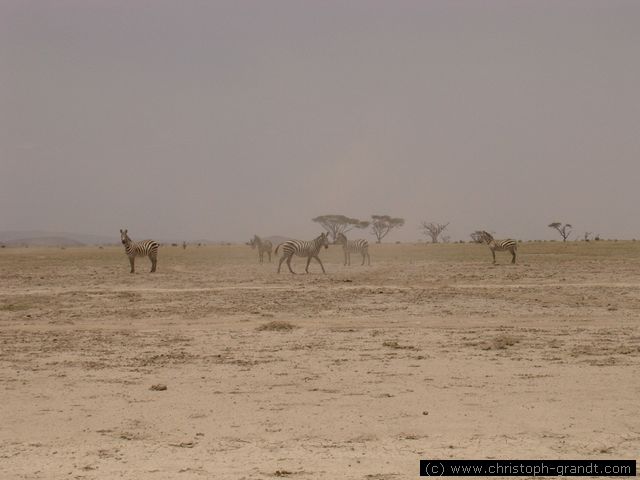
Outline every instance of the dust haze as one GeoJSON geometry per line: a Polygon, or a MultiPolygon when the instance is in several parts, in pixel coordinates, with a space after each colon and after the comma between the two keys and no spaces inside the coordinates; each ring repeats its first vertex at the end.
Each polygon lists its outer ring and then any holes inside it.
{"type": "Polygon", "coordinates": [[[636,459],[640,450],[638,403],[640,360],[640,248],[638,222],[640,164],[640,2],[611,0],[335,1],[0,0],[0,458],[3,480],[67,478],[159,480],[165,478],[397,480],[417,475],[420,459],[636,459]],[[370,230],[344,230],[373,216],[378,237],[397,224],[380,245],[370,230]]]}
{"type": "Polygon", "coordinates": [[[321,214],[336,213],[367,219],[372,213],[402,216],[408,223],[388,240],[417,240],[420,220],[449,222],[452,239],[465,238],[478,227],[518,238],[554,238],[545,226],[553,220],[572,222],[577,232],[592,231],[610,239],[638,236],[637,225],[629,220],[637,214],[640,142],[640,116],[639,5],[633,1],[527,2],[363,2],[247,2],[85,1],[29,2],[6,0],[0,3],[0,155],[0,216],[3,230],[42,230],[114,235],[125,225],[133,234],[182,239],[204,238],[246,241],[253,233],[310,237],[319,230],[309,219],[321,214]]]}

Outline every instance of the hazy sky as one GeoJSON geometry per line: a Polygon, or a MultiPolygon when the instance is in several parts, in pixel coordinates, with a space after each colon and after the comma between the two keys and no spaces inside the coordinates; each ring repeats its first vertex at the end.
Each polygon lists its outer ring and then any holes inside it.
{"type": "Polygon", "coordinates": [[[254,233],[310,238],[321,231],[310,219],[320,214],[337,213],[364,218],[377,213],[403,217],[408,223],[388,240],[416,240],[421,220],[451,222],[449,232],[455,240],[480,227],[517,238],[554,238],[547,224],[555,220],[573,223],[577,232],[592,231],[611,238],[640,237],[640,2],[633,0],[431,1],[363,0],[283,1],[95,0],[47,1],[0,0],[0,230],[35,229],[117,235],[120,227],[127,227],[133,237],[247,239],[254,233]]]}

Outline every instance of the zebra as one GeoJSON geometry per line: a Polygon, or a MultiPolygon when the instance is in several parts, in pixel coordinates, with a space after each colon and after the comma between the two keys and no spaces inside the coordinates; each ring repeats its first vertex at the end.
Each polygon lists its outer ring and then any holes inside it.
{"type": "Polygon", "coordinates": [[[362,256],[362,265],[365,265],[365,257],[370,266],[370,258],[368,250],[369,245],[367,240],[364,239],[348,240],[345,234],[339,232],[334,243],[342,245],[344,254],[344,265],[350,265],[350,253],[360,253],[362,256]]]}
{"type": "Polygon", "coordinates": [[[516,263],[517,242],[513,239],[495,240],[492,235],[485,231],[481,231],[481,238],[489,247],[493,256],[493,264],[497,264],[496,263],[495,251],[509,251],[512,255],[512,264],[516,263]]]}
{"type": "Polygon", "coordinates": [[[249,244],[251,245],[252,249],[258,248],[259,258],[259,263],[263,263],[264,253],[267,253],[269,258],[269,262],[271,262],[272,247],[272,242],[268,240],[262,240],[258,235],[254,235],[254,238],[250,240],[249,244]]]}
{"type": "Polygon", "coordinates": [[[283,254],[280,259],[277,272],[280,273],[280,269],[283,262],[286,260],[288,268],[292,274],[295,274],[291,267],[291,259],[294,254],[303,257],[307,256],[307,261],[305,271],[309,273],[308,269],[311,259],[315,258],[321,266],[323,273],[327,273],[326,272],[322,263],[318,256],[320,250],[324,245],[325,249],[329,247],[328,234],[326,233],[322,233],[312,241],[290,240],[278,245],[275,250],[276,255],[281,245],[282,247],[283,254]]]}
{"type": "Polygon", "coordinates": [[[148,256],[152,264],[151,273],[156,272],[157,256],[159,245],[156,241],[150,240],[145,240],[138,242],[133,242],[128,235],[128,229],[120,230],[121,236],[121,241],[125,248],[125,251],[129,259],[131,267],[130,273],[134,273],[134,265],[135,257],[143,257],[148,256]]]}

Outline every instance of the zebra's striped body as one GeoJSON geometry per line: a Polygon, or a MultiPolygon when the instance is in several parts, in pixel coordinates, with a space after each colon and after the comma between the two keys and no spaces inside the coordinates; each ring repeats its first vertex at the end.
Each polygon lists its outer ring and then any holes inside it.
{"type": "Polygon", "coordinates": [[[496,262],[495,251],[509,251],[512,255],[512,264],[516,263],[517,242],[512,239],[508,239],[498,240],[494,239],[492,235],[485,231],[482,232],[482,237],[484,241],[489,247],[492,253],[493,259],[494,265],[496,262]]]}
{"type": "Polygon", "coordinates": [[[130,273],[134,273],[134,267],[135,257],[143,257],[148,256],[152,265],[151,271],[152,273],[156,271],[157,260],[157,256],[159,245],[156,241],[150,240],[145,240],[138,242],[133,242],[128,235],[128,230],[124,230],[120,229],[121,237],[121,241],[125,248],[125,251],[129,259],[131,267],[130,273]]]}
{"type": "Polygon", "coordinates": [[[294,254],[303,257],[307,257],[307,261],[305,271],[309,273],[308,269],[311,259],[315,258],[321,266],[323,273],[326,273],[323,265],[318,256],[319,252],[322,247],[328,248],[329,244],[328,238],[328,234],[323,233],[312,241],[289,240],[277,246],[275,250],[276,255],[281,246],[283,254],[279,261],[278,272],[279,274],[282,263],[286,260],[288,268],[292,274],[295,274],[291,267],[291,259],[294,254]]]}
{"type": "Polygon", "coordinates": [[[362,255],[362,265],[365,265],[365,258],[370,266],[370,257],[368,251],[369,246],[368,241],[363,239],[349,240],[347,238],[343,233],[338,233],[335,243],[342,245],[344,254],[344,265],[350,265],[350,253],[358,253],[362,255]]]}
{"type": "Polygon", "coordinates": [[[263,240],[258,236],[254,234],[254,237],[249,243],[253,249],[257,248],[259,255],[259,263],[263,263],[263,258],[265,253],[268,253],[269,262],[271,262],[271,255],[273,246],[271,241],[267,240],[263,240]]]}

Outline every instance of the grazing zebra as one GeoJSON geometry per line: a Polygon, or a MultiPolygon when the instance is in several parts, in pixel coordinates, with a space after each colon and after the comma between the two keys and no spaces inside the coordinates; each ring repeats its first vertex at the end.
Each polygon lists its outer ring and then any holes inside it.
{"type": "Polygon", "coordinates": [[[512,255],[512,264],[516,263],[517,242],[513,239],[495,240],[492,235],[485,231],[481,232],[482,239],[489,247],[493,256],[493,261],[494,265],[496,262],[495,251],[509,251],[512,255]]]}
{"type": "Polygon", "coordinates": [[[350,253],[360,253],[362,256],[362,265],[365,265],[365,257],[370,265],[370,258],[368,250],[368,241],[363,239],[347,240],[347,237],[342,233],[338,233],[335,244],[342,244],[344,255],[344,265],[350,265],[350,253]]]}
{"type": "Polygon", "coordinates": [[[272,247],[272,242],[268,240],[263,240],[258,236],[254,234],[254,238],[250,240],[249,244],[251,245],[252,249],[254,249],[257,247],[259,255],[259,263],[263,263],[264,253],[267,253],[269,258],[269,262],[271,262],[272,247]]]}
{"type": "Polygon", "coordinates": [[[156,272],[157,256],[159,245],[156,241],[150,240],[145,240],[138,242],[133,242],[128,235],[128,230],[124,230],[120,229],[121,237],[121,242],[125,247],[125,251],[129,259],[131,267],[130,273],[134,273],[134,265],[135,257],[143,257],[148,256],[152,265],[151,272],[156,272]]]}
{"type": "Polygon", "coordinates": [[[291,267],[291,259],[294,254],[303,257],[307,256],[307,261],[305,271],[309,273],[308,269],[311,259],[315,258],[321,266],[323,273],[326,273],[323,265],[318,256],[321,247],[329,248],[328,233],[323,233],[313,240],[309,241],[290,240],[278,245],[275,250],[276,255],[280,246],[282,246],[283,254],[279,262],[278,269],[278,273],[280,273],[281,264],[286,260],[288,268],[292,274],[295,274],[291,267]]]}

